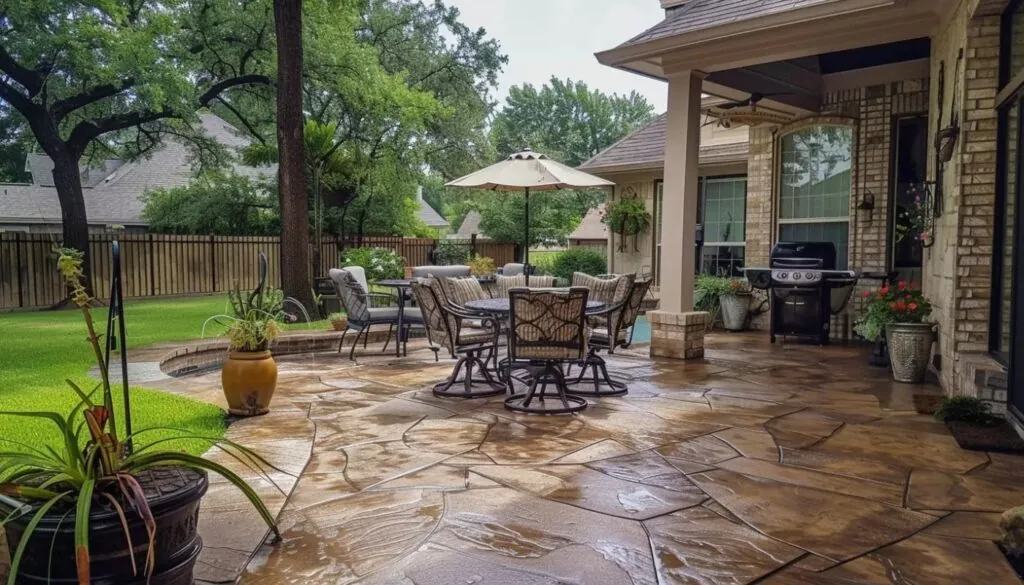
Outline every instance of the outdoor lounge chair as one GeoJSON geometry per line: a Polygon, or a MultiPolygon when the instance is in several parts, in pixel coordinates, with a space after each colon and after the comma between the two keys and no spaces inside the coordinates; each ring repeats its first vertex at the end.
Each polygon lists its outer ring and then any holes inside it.
{"type": "MultiPolygon", "coordinates": [[[[365,349],[369,330],[376,325],[389,325],[388,341],[385,343],[383,351],[387,350],[392,331],[395,331],[399,318],[400,307],[372,307],[370,299],[376,296],[390,297],[390,295],[380,295],[376,293],[367,293],[351,273],[341,269],[330,269],[329,275],[347,316],[348,324],[339,343],[338,352],[341,353],[345,338],[349,330],[356,330],[357,334],[349,353],[349,359],[354,359],[354,350],[362,336],[365,349]]],[[[423,316],[418,308],[406,308],[403,317],[403,327],[407,331],[398,333],[396,343],[403,339],[407,342],[409,329],[414,326],[423,326],[423,316]]]]}
{"type": "Polygon", "coordinates": [[[525,394],[515,394],[505,400],[505,408],[515,411],[542,414],[567,414],[581,411],[589,405],[585,399],[569,395],[567,385],[561,367],[569,363],[580,363],[586,354],[587,339],[586,310],[589,292],[586,288],[571,288],[568,292],[549,290],[534,290],[517,288],[510,291],[510,309],[508,341],[508,374],[503,377],[510,391],[514,392],[512,370],[525,370],[531,374],[525,394]],[[548,393],[548,386],[554,386],[556,393],[548,393]]]}
{"type": "Polygon", "coordinates": [[[582,370],[576,380],[571,382],[570,393],[585,396],[616,396],[628,393],[628,386],[624,383],[613,379],[609,376],[605,361],[597,352],[603,350],[611,354],[618,348],[628,348],[632,342],[633,328],[639,314],[642,303],[652,283],[648,280],[632,282],[628,297],[596,313],[591,313],[589,317],[593,326],[589,340],[587,357],[582,366],[582,370]],[[591,372],[591,376],[587,378],[588,368],[591,372]],[[592,385],[592,390],[586,389],[592,385]]]}
{"type": "Polygon", "coordinates": [[[431,350],[436,354],[442,350],[448,350],[452,358],[458,358],[451,375],[445,381],[434,386],[433,394],[440,397],[479,398],[499,395],[505,392],[504,385],[495,379],[486,364],[497,354],[499,331],[497,322],[492,319],[485,319],[483,327],[471,328],[464,325],[464,320],[480,318],[455,307],[444,299],[440,283],[434,279],[428,282],[415,282],[412,286],[412,293],[422,311],[431,350]],[[462,391],[451,390],[458,383],[462,384],[462,391]],[[474,369],[480,374],[480,378],[474,378],[474,369]],[[459,378],[462,368],[466,368],[463,377],[459,378]],[[483,383],[484,389],[477,389],[483,383]]]}

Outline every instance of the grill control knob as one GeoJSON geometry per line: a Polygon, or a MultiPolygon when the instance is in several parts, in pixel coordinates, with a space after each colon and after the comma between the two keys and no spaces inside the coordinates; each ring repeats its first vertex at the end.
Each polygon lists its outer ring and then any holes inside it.
{"type": "Polygon", "coordinates": [[[801,275],[799,272],[795,272],[794,274],[793,272],[793,279],[795,280],[799,280],[801,279],[801,275]]]}
{"type": "Polygon", "coordinates": [[[779,274],[779,278],[782,280],[788,280],[789,278],[789,274],[786,272],[782,272],[779,274]]]}
{"type": "Polygon", "coordinates": [[[815,276],[813,273],[808,272],[805,276],[807,280],[813,280],[815,276]]]}

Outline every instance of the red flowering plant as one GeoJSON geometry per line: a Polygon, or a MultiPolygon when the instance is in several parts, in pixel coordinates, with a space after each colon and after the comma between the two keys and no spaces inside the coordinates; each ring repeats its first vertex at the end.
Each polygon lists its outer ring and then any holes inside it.
{"type": "Polygon", "coordinates": [[[885,284],[876,291],[865,291],[863,295],[866,300],[864,315],[855,324],[855,332],[870,341],[875,342],[884,334],[886,325],[890,323],[921,323],[932,313],[932,305],[924,296],[917,283],[902,280],[894,285],[885,284]]]}

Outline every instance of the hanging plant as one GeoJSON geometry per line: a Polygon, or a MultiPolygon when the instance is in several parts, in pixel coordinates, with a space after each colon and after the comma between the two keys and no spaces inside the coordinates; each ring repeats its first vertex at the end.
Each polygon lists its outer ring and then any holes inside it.
{"type": "Polygon", "coordinates": [[[637,198],[625,198],[618,201],[609,203],[606,207],[602,221],[606,224],[613,233],[620,235],[620,244],[619,251],[627,252],[625,242],[628,237],[633,236],[634,251],[639,251],[637,239],[639,235],[649,231],[652,221],[652,216],[647,210],[643,201],[637,198]]]}

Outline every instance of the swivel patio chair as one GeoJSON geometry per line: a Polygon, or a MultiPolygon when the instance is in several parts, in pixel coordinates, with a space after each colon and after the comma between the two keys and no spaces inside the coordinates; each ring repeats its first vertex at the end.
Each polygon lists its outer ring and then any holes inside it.
{"type": "MultiPolygon", "coordinates": [[[[389,325],[388,337],[382,352],[386,352],[392,333],[398,325],[400,308],[396,307],[373,307],[371,299],[381,297],[391,298],[390,295],[366,292],[350,271],[339,269],[330,269],[329,274],[342,306],[346,312],[348,324],[339,343],[338,351],[340,355],[347,333],[351,330],[356,330],[357,334],[349,353],[349,359],[354,359],[355,348],[362,337],[365,350],[369,331],[376,325],[389,325]]],[[[423,327],[423,319],[420,309],[406,307],[402,319],[404,331],[397,332],[396,343],[404,339],[407,346],[409,328],[416,326],[423,327]]]]}
{"type": "Polygon", "coordinates": [[[612,274],[594,276],[579,272],[572,274],[571,287],[587,287],[590,291],[590,300],[601,302],[608,306],[621,302],[628,296],[630,288],[636,278],[636,274],[624,274],[620,275],[612,274]]]}
{"type": "MultiPolygon", "coordinates": [[[[492,294],[493,298],[508,298],[510,289],[517,288],[523,288],[527,287],[526,274],[520,273],[513,276],[497,275],[492,290],[492,294]]],[[[554,286],[555,280],[554,276],[531,275],[529,279],[529,287],[534,288],[549,288],[554,286]]]]}
{"type": "Polygon", "coordinates": [[[626,298],[589,316],[593,327],[589,338],[587,358],[583,361],[581,373],[570,385],[570,394],[599,397],[624,395],[628,392],[628,387],[625,383],[611,378],[607,370],[606,362],[597,352],[603,350],[612,355],[617,348],[627,348],[632,344],[633,329],[645,297],[652,283],[648,280],[633,282],[626,298]],[[591,376],[587,376],[589,368],[591,376]]]}
{"type": "Polygon", "coordinates": [[[505,407],[513,411],[542,414],[567,414],[581,411],[589,405],[585,399],[569,395],[566,381],[561,369],[562,364],[581,362],[586,354],[587,339],[586,310],[589,292],[586,288],[572,288],[567,292],[547,290],[543,291],[516,288],[510,291],[510,319],[508,339],[508,372],[503,378],[513,395],[505,400],[505,407]],[[527,390],[522,394],[514,394],[512,370],[527,370],[530,374],[527,390]],[[555,387],[556,394],[547,393],[550,385],[555,387]],[[557,402],[554,408],[548,406],[551,401],[557,402]]]}
{"type": "Polygon", "coordinates": [[[463,325],[464,320],[479,318],[457,308],[444,300],[440,285],[437,281],[427,283],[415,282],[412,286],[412,293],[422,311],[431,350],[436,354],[442,350],[448,350],[452,358],[458,358],[452,373],[447,380],[433,387],[433,394],[438,397],[477,398],[496,396],[505,393],[505,387],[492,376],[486,364],[497,352],[499,332],[498,324],[492,319],[485,319],[486,328],[468,328],[463,325]],[[464,387],[461,392],[451,390],[458,382],[464,387]],[[474,368],[480,374],[481,378],[474,378],[474,368]],[[461,380],[459,376],[464,366],[465,372],[461,380]],[[481,384],[485,385],[483,389],[476,389],[481,384]]]}

